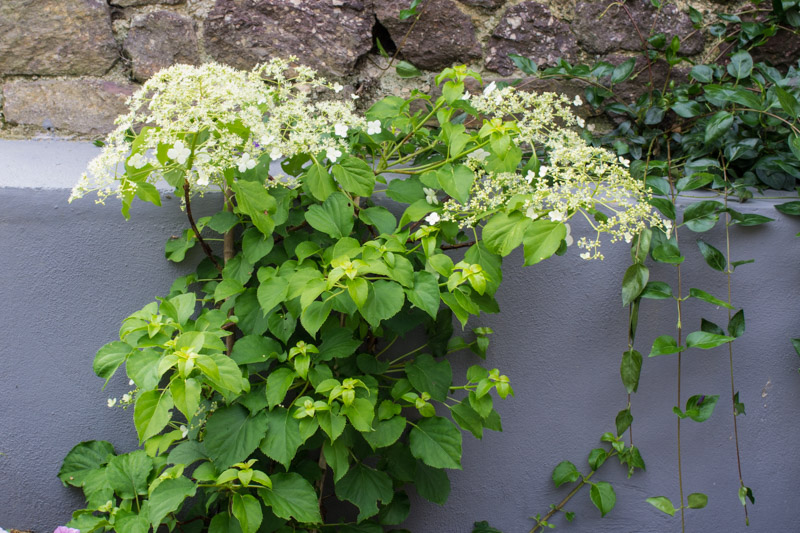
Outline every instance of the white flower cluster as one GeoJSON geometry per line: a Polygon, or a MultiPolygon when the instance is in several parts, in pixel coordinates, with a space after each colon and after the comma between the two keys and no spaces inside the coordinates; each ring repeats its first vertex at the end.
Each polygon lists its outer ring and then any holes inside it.
{"type": "MultiPolygon", "coordinates": [[[[161,71],[151,78],[127,101],[130,111],[116,120],[116,128],[107,138],[103,152],[90,163],[88,171],[74,188],[70,199],[80,198],[90,191],[97,191],[101,202],[111,194],[134,193],[142,180],[154,184],[168,172],[177,169],[184,174],[193,190],[203,193],[211,184],[223,185],[223,171],[234,168],[244,172],[255,167],[261,157],[266,155],[273,160],[302,153],[323,154],[333,161],[349,151],[348,134],[351,130],[367,130],[367,121],[354,113],[352,101],[323,101],[320,93],[341,91],[341,86],[327,82],[307,67],[289,65],[295,58],[275,59],[248,72],[210,62],[201,66],[177,65],[161,71]]],[[[379,125],[370,124],[370,131],[379,131],[379,125]]],[[[278,179],[270,185],[281,184],[278,179]]]]}

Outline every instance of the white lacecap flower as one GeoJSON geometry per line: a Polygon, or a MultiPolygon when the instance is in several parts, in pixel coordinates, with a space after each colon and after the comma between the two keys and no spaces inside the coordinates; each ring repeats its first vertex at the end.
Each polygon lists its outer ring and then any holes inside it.
{"type": "Polygon", "coordinates": [[[367,129],[366,131],[368,135],[377,135],[381,133],[381,125],[380,120],[377,119],[372,121],[367,122],[367,129]]]}
{"type": "Polygon", "coordinates": [[[585,121],[584,119],[580,117],[576,117],[576,121],[579,127],[583,128],[585,125],[585,121]]]}
{"type": "Polygon", "coordinates": [[[627,232],[626,231],[623,235],[623,237],[626,243],[630,243],[631,242],[633,237],[631,233],[627,232]]]}
{"type": "Polygon", "coordinates": [[[260,140],[260,144],[263,146],[267,146],[271,144],[275,140],[273,135],[264,135],[260,140]]]}
{"type": "Polygon", "coordinates": [[[199,169],[198,172],[198,177],[196,181],[196,184],[202,186],[207,186],[210,182],[208,174],[203,169],[199,169]]]}
{"type": "Polygon", "coordinates": [[[425,217],[425,221],[430,225],[432,226],[437,224],[441,219],[438,213],[434,212],[432,212],[427,216],[425,217]]]}
{"type": "Polygon", "coordinates": [[[249,153],[244,153],[240,158],[238,162],[238,168],[239,172],[245,172],[246,170],[253,169],[256,165],[256,161],[252,159],[249,153]]]}
{"type": "Polygon", "coordinates": [[[489,85],[485,87],[483,93],[484,95],[488,95],[492,93],[496,88],[496,84],[493,80],[489,85]]]}
{"type": "Polygon", "coordinates": [[[350,96],[352,100],[358,100],[360,98],[359,95],[355,94],[351,94],[350,96]]]}
{"type": "Polygon", "coordinates": [[[130,394],[126,393],[122,395],[121,402],[126,403],[130,402],[131,398],[130,394]]]}
{"type": "Polygon", "coordinates": [[[580,254],[580,258],[585,260],[589,260],[591,258],[591,254],[588,252],[584,252],[580,254]]]}
{"type": "Polygon", "coordinates": [[[128,165],[136,169],[140,169],[147,165],[149,160],[141,154],[137,153],[137,154],[132,155],[128,161],[128,165]]]}
{"type": "Polygon", "coordinates": [[[340,137],[346,137],[349,129],[347,125],[342,123],[338,123],[334,125],[334,130],[336,135],[340,137]]]}
{"type": "Polygon", "coordinates": [[[282,153],[280,149],[276,147],[273,147],[270,153],[270,157],[273,161],[281,158],[283,154],[282,153]]]}
{"type": "Polygon", "coordinates": [[[182,438],[186,438],[188,435],[188,430],[187,426],[183,425],[182,424],[179,428],[181,432],[182,438]]]}
{"type": "Polygon", "coordinates": [[[326,153],[327,158],[332,162],[334,162],[338,160],[338,158],[342,156],[342,152],[341,151],[334,147],[329,147],[331,148],[327,148],[326,153]]]}
{"type": "Polygon", "coordinates": [[[525,179],[528,184],[531,184],[534,178],[536,177],[533,171],[532,170],[528,170],[527,175],[526,173],[525,179]]]}
{"type": "Polygon", "coordinates": [[[630,164],[630,160],[622,156],[619,156],[619,161],[624,167],[628,167],[630,164]]]}
{"type": "Polygon", "coordinates": [[[337,94],[343,90],[343,86],[342,85],[338,83],[334,83],[332,87],[335,93],[337,93],[337,94]]]}
{"type": "Polygon", "coordinates": [[[469,101],[472,95],[467,91],[465,89],[465,91],[461,99],[465,101],[469,101]]]}
{"type": "Polygon", "coordinates": [[[562,222],[565,218],[565,214],[560,211],[556,210],[552,210],[548,215],[551,221],[558,222],[562,222]]]}
{"type": "Polygon", "coordinates": [[[107,400],[107,404],[108,408],[113,408],[117,402],[117,399],[115,398],[110,398],[107,400]]]}
{"type": "Polygon", "coordinates": [[[526,216],[532,220],[536,220],[540,217],[534,206],[529,206],[526,211],[526,216]]]}
{"type": "Polygon", "coordinates": [[[594,124],[590,124],[587,126],[587,130],[591,132],[594,132],[596,128],[594,124]]]}
{"type": "Polygon", "coordinates": [[[434,189],[423,187],[424,192],[426,196],[426,200],[428,204],[432,205],[436,205],[439,203],[436,192],[434,189]]]}
{"type": "Polygon", "coordinates": [[[572,103],[575,107],[583,105],[583,102],[580,96],[581,95],[576,95],[572,103]]]}
{"type": "Polygon", "coordinates": [[[177,141],[167,152],[167,156],[182,165],[185,164],[191,152],[191,150],[185,146],[182,141],[177,141]]]}
{"type": "Polygon", "coordinates": [[[480,148],[469,154],[469,157],[476,160],[480,161],[484,161],[490,154],[491,153],[481,148],[480,148]]]}
{"type": "Polygon", "coordinates": [[[130,379],[128,384],[130,385],[128,386],[132,386],[136,384],[135,383],[133,379],[130,379]]]}
{"type": "Polygon", "coordinates": [[[564,239],[567,247],[571,246],[573,244],[574,240],[572,236],[571,235],[571,227],[569,223],[565,223],[566,233],[565,237],[564,239]]]}
{"type": "Polygon", "coordinates": [[[538,176],[540,177],[544,177],[547,173],[549,171],[549,167],[544,165],[541,165],[539,169],[538,176]]]}

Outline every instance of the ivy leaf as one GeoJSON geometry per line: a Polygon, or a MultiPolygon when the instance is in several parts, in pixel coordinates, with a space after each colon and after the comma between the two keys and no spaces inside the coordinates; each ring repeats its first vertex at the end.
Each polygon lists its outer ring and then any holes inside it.
{"type": "Polygon", "coordinates": [[[635,350],[630,350],[623,353],[620,371],[622,381],[628,394],[635,393],[638,389],[642,363],[643,359],[641,354],[635,350]]]}
{"type": "Polygon", "coordinates": [[[696,331],[689,334],[686,339],[686,344],[688,348],[710,349],[735,340],[735,337],[731,337],[719,335],[702,331],[696,331]]]}
{"type": "Polygon", "coordinates": [[[159,525],[168,514],[177,511],[186,499],[195,496],[197,486],[189,479],[185,477],[178,478],[168,479],[163,480],[153,491],[149,499],[149,517],[151,525],[157,530],[159,525]]]}
{"type": "Polygon", "coordinates": [[[282,407],[277,407],[266,413],[266,433],[259,445],[260,450],[270,458],[280,463],[288,470],[298,449],[303,442],[299,427],[299,421],[292,416],[289,410],[282,407]]]}
{"type": "Polygon", "coordinates": [[[166,426],[171,419],[171,415],[170,410],[174,407],[172,396],[168,389],[164,391],[156,390],[144,392],[138,396],[134,408],[134,422],[139,438],[139,444],[157,434],[166,426]]]}
{"type": "Polygon", "coordinates": [[[708,265],[714,269],[723,272],[725,271],[726,263],[724,256],[719,250],[699,239],[697,243],[700,250],[708,265]]]}
{"type": "Polygon", "coordinates": [[[405,364],[405,371],[411,384],[415,387],[419,393],[428,392],[434,400],[444,402],[452,382],[452,371],[450,363],[445,359],[437,363],[432,356],[428,354],[422,354],[413,361],[405,364]]]}
{"type": "Polygon", "coordinates": [[[537,220],[528,226],[524,233],[523,240],[524,248],[525,266],[530,266],[550,257],[558,250],[563,240],[566,236],[566,228],[564,224],[547,220],[537,220]]]}
{"type": "Polygon", "coordinates": [[[616,501],[615,491],[610,483],[603,482],[592,483],[590,494],[590,498],[594,504],[601,512],[601,516],[604,516],[614,508],[616,501]]]}
{"type": "Polygon", "coordinates": [[[420,420],[410,432],[409,438],[412,455],[431,467],[440,468],[461,469],[462,437],[461,432],[448,420],[438,416],[420,420]]]}
{"type": "Polygon", "coordinates": [[[119,367],[133,351],[132,347],[126,343],[119,341],[114,341],[103,346],[97,353],[93,362],[93,369],[96,375],[105,379],[104,388],[119,367]]]}
{"type": "Polygon", "coordinates": [[[391,479],[385,472],[373,469],[361,463],[355,463],[342,479],[335,483],[335,493],[338,498],[349,501],[359,507],[358,522],[364,520],[378,513],[378,501],[388,504],[392,500],[394,493],[391,479]]]}
{"type": "Polygon", "coordinates": [[[356,196],[361,196],[368,197],[372,195],[375,183],[375,174],[370,166],[363,159],[352,157],[345,157],[337,164],[333,165],[332,171],[336,179],[345,191],[349,192],[356,196]]]}
{"type": "Polygon", "coordinates": [[[646,498],[646,501],[659,510],[671,516],[675,516],[676,510],[671,502],[668,498],[661,496],[657,497],[646,498]]]}
{"type": "Polygon", "coordinates": [[[235,404],[218,409],[208,418],[204,443],[208,455],[214,462],[217,469],[221,471],[237,462],[244,461],[257,447],[267,429],[266,413],[262,412],[255,416],[250,416],[246,408],[238,404],[235,404]]]}
{"type": "Polygon", "coordinates": [[[633,302],[641,294],[647,283],[649,278],[649,269],[640,263],[637,263],[632,265],[627,269],[623,279],[622,288],[622,298],[623,306],[626,306],[633,302]]]}
{"type": "Polygon", "coordinates": [[[300,475],[295,473],[279,473],[270,475],[273,485],[272,489],[259,489],[258,494],[267,506],[271,507],[273,513],[278,517],[287,520],[293,518],[302,523],[318,523],[322,522],[319,509],[317,493],[308,481],[300,475]]]}
{"type": "Polygon", "coordinates": [[[552,479],[557,488],[566,483],[577,481],[581,476],[574,464],[569,461],[563,461],[555,467],[552,475],[552,479]]]}
{"type": "Polygon", "coordinates": [[[81,488],[87,476],[99,469],[108,462],[109,456],[114,456],[114,449],[112,444],[106,441],[100,441],[93,440],[83,442],[73,447],[64,459],[58,475],[64,486],[70,485],[81,488]]]}
{"type": "Polygon", "coordinates": [[[688,507],[694,509],[701,509],[707,506],[708,500],[708,495],[701,493],[692,493],[688,495],[688,507]]]}

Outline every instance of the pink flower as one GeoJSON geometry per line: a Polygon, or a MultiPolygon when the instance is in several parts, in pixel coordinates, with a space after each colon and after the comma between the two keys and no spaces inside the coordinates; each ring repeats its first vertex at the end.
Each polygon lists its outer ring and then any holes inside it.
{"type": "Polygon", "coordinates": [[[79,529],[70,528],[65,526],[60,526],[55,529],[53,533],[80,533],[79,529]]]}

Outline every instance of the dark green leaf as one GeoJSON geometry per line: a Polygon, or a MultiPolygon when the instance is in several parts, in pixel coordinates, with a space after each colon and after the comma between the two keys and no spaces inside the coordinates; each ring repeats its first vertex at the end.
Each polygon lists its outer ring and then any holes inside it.
{"type": "Polygon", "coordinates": [[[640,293],[641,298],[652,299],[667,299],[673,297],[671,288],[666,282],[648,282],[641,294],[640,293]]]}
{"type": "Polygon", "coordinates": [[[590,499],[601,512],[601,516],[604,516],[614,508],[616,501],[616,496],[612,485],[606,482],[598,482],[592,484],[590,494],[590,499]]]}
{"type": "Polygon", "coordinates": [[[637,350],[630,350],[623,353],[620,371],[622,381],[628,393],[635,393],[638,389],[641,369],[643,357],[637,350]]]}
{"type": "Polygon", "coordinates": [[[704,331],[696,331],[689,334],[686,339],[686,344],[688,348],[710,349],[735,340],[735,337],[722,336],[704,331]]]}
{"type": "Polygon", "coordinates": [[[681,352],[685,347],[678,346],[676,341],[671,335],[664,335],[655,339],[649,356],[650,357],[681,352]]]}
{"type": "Polygon", "coordinates": [[[270,476],[273,485],[272,489],[259,489],[258,494],[267,506],[271,507],[272,511],[276,516],[288,520],[293,518],[302,523],[318,523],[322,522],[319,509],[317,493],[309,482],[300,475],[295,473],[277,473],[270,476]]]}
{"type": "Polygon", "coordinates": [[[437,277],[426,271],[418,271],[414,273],[414,284],[413,288],[405,289],[406,296],[411,303],[425,312],[435,319],[441,302],[437,277]]]}
{"type": "Polygon", "coordinates": [[[716,306],[720,306],[729,309],[733,309],[733,306],[724,301],[717,298],[704,291],[695,288],[691,288],[688,296],[702,300],[716,306]]]}
{"type": "Polygon", "coordinates": [[[420,393],[424,392],[428,392],[433,399],[444,402],[452,382],[452,371],[449,361],[445,360],[436,362],[430,354],[422,354],[413,361],[406,364],[405,369],[408,378],[411,383],[420,393]]]}
{"type": "Polygon", "coordinates": [[[432,502],[442,505],[447,501],[451,488],[449,479],[447,473],[444,469],[434,468],[427,465],[420,461],[417,461],[416,467],[413,478],[414,484],[419,495],[432,502]]]}
{"type": "Polygon", "coordinates": [[[410,433],[409,441],[412,454],[429,466],[436,468],[442,468],[461,469],[461,457],[462,439],[461,432],[447,419],[440,417],[432,417],[420,420],[410,433]]]}
{"type": "Polygon", "coordinates": [[[346,475],[335,484],[335,491],[338,498],[349,501],[359,507],[358,521],[364,520],[378,513],[378,501],[388,504],[392,499],[394,493],[391,479],[385,472],[373,469],[361,463],[356,463],[350,469],[346,475]]]}
{"type": "Polygon", "coordinates": [[[210,458],[214,460],[216,468],[220,471],[237,462],[244,461],[257,447],[267,428],[266,414],[263,412],[256,416],[250,416],[248,411],[243,406],[237,404],[220,408],[209,417],[206,425],[205,448],[210,458]]]}
{"type": "Polygon", "coordinates": [[[528,75],[535,75],[538,69],[537,64],[533,60],[529,59],[517,54],[510,54],[508,56],[517,67],[524,73],[528,75]]]}
{"type": "Polygon", "coordinates": [[[352,204],[344,194],[337,192],[331,194],[324,202],[321,206],[316,204],[310,206],[305,214],[306,221],[315,229],[327,234],[336,239],[340,239],[346,236],[349,236],[352,231],[354,221],[352,204]]]}
{"type": "Polygon", "coordinates": [[[397,62],[395,69],[398,76],[402,78],[411,78],[421,76],[422,72],[412,64],[406,61],[402,61],[397,62]]]}
{"type": "Polygon", "coordinates": [[[621,411],[617,414],[615,421],[617,435],[620,436],[629,428],[633,420],[632,415],[629,408],[621,411]]]}
{"type": "Polygon", "coordinates": [[[153,467],[153,460],[142,450],[136,450],[132,452],[111,458],[106,469],[107,480],[118,496],[124,499],[132,499],[148,492],[148,478],[153,467]]]}
{"type": "Polygon", "coordinates": [[[697,240],[697,244],[706,262],[710,267],[716,270],[725,272],[726,262],[722,253],[717,249],[701,240],[697,240]]]}
{"type": "Polygon", "coordinates": [[[281,464],[288,470],[299,446],[304,442],[300,432],[298,420],[293,417],[289,410],[282,407],[277,407],[270,411],[266,412],[266,434],[260,442],[259,447],[267,456],[281,464]]]}
{"type": "Polygon", "coordinates": [[[781,204],[774,206],[780,212],[787,215],[800,216],[800,201],[793,201],[781,204]]]}
{"type": "Polygon", "coordinates": [[[371,196],[375,183],[375,175],[372,169],[364,160],[354,157],[345,157],[337,164],[333,165],[332,170],[333,174],[344,190],[351,193],[356,196],[362,196],[366,197],[371,196]]]}
{"type": "Polygon", "coordinates": [[[720,111],[711,117],[705,128],[704,142],[708,144],[716,140],[729,131],[733,123],[733,116],[731,113],[724,111],[720,111]]]}
{"type": "Polygon", "coordinates": [[[753,66],[753,60],[749,53],[745,50],[739,50],[731,56],[730,61],[727,67],[727,70],[729,74],[739,80],[750,76],[753,66]]]}
{"type": "Polygon", "coordinates": [[[185,477],[170,479],[165,479],[154,489],[149,499],[149,517],[151,525],[157,530],[159,525],[168,514],[178,511],[185,500],[195,495],[197,486],[189,479],[185,477]]]}
{"type": "Polygon", "coordinates": [[[577,481],[581,476],[575,465],[568,461],[563,461],[556,466],[551,477],[557,488],[566,483],[577,481]]]}
{"type": "Polygon", "coordinates": [[[649,275],[649,269],[642,264],[637,263],[632,265],[627,269],[623,279],[622,288],[622,298],[623,306],[626,306],[633,302],[643,291],[648,281],[649,275]]]}
{"type": "Polygon", "coordinates": [[[615,67],[611,77],[611,83],[616,84],[626,80],[630,77],[634,70],[635,65],[636,61],[635,58],[630,58],[616,67],[615,67]]]}
{"type": "Polygon", "coordinates": [[[93,440],[83,442],[73,447],[67,455],[64,460],[58,474],[59,478],[65,486],[69,484],[76,487],[81,487],[89,474],[99,469],[108,462],[109,456],[113,456],[114,450],[112,444],[106,441],[97,441],[93,440]]]}
{"type": "Polygon", "coordinates": [[[304,181],[308,186],[311,193],[317,200],[324,201],[333,193],[338,190],[336,184],[331,176],[328,172],[325,166],[315,161],[308,169],[305,176],[304,181]]]}
{"type": "Polygon", "coordinates": [[[794,96],[777,85],[774,88],[778,99],[781,106],[786,113],[793,118],[796,119],[800,116],[800,104],[794,96]]]}

